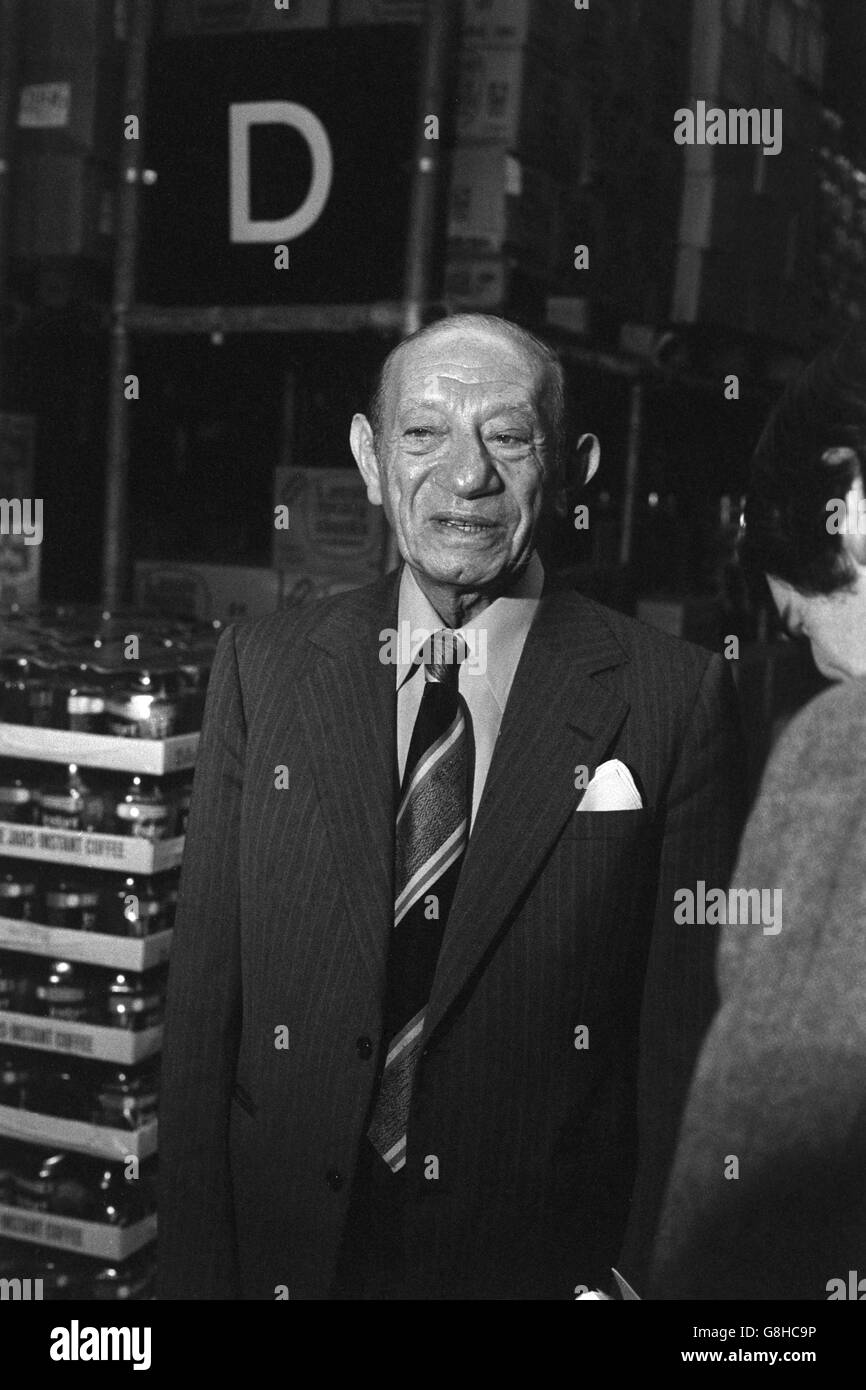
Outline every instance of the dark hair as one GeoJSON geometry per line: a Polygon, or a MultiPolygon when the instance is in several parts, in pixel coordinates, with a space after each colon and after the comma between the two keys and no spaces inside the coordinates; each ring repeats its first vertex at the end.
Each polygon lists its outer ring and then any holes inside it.
{"type": "Polygon", "coordinates": [[[442,331],[484,329],[504,335],[541,363],[548,370],[551,401],[550,424],[552,432],[555,464],[559,468],[566,453],[567,440],[571,431],[564,370],[555,352],[540,338],[518,325],[499,317],[478,313],[453,315],[424,326],[398,343],[384,360],[375,379],[367,413],[377,449],[383,432],[386,395],[391,371],[396,358],[406,346],[442,331]]]}
{"type": "Polygon", "coordinates": [[[828,530],[828,503],[835,499],[843,500],[866,460],[866,333],[855,328],[839,343],[822,351],[786,389],[764,428],[753,457],[745,509],[745,527],[739,546],[740,561],[753,581],[761,572],[782,580],[804,594],[826,594],[850,586],[855,572],[840,535],[828,530]]]}

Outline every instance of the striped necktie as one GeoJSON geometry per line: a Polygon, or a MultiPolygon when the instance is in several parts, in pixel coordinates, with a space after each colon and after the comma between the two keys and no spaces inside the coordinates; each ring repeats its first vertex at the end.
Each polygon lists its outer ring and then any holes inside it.
{"type": "Polygon", "coordinates": [[[405,1167],[408,1120],[414,1074],[421,1050],[425,1015],[448,914],[469,836],[470,756],[466,707],[458,692],[459,666],[468,652],[462,635],[443,628],[429,639],[431,661],[424,665],[425,685],[413,732],[400,793],[395,840],[395,917],[389,954],[383,1027],[387,1048],[379,1092],[367,1136],[393,1174],[405,1167]]]}

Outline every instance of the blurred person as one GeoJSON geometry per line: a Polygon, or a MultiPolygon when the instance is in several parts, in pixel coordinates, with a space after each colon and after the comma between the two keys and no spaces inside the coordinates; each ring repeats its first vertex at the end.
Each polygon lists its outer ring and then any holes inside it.
{"type": "Polygon", "coordinates": [[[730,925],[722,929],[719,957],[720,1009],[703,1047],[689,1099],[656,1244],[651,1288],[654,1297],[677,1299],[817,1299],[866,1297],[866,506],[863,502],[866,461],[866,338],[858,331],[818,357],[782,396],[756,449],[746,504],[741,552],[748,571],[764,574],[788,630],[808,637],[818,669],[837,683],[797,714],[775,746],[741,845],[733,881],[735,888],[781,890],[781,931],[730,925]]]}
{"type": "Polygon", "coordinates": [[[611,1280],[611,1266],[640,1287],[691,1069],[715,1003],[712,939],[673,924],[673,887],[699,878],[726,883],[739,831],[741,760],[732,684],[724,660],[548,584],[534,542],[541,517],[589,468],[569,429],[561,364],[539,339],[500,318],[461,316],[434,323],[397,346],[385,362],[369,415],[354,415],[349,440],[372,503],[383,506],[403,557],[399,570],[364,588],[228,629],[216,654],[196,771],[170,971],[160,1107],[160,1293],[163,1298],[336,1299],[568,1299],[611,1280]]]}

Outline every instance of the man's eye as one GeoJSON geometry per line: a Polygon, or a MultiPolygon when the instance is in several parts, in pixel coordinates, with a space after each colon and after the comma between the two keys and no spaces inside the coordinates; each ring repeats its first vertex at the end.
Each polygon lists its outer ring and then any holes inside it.
{"type": "Polygon", "coordinates": [[[416,427],[409,427],[403,433],[408,436],[419,437],[426,437],[431,435],[435,432],[430,426],[418,426],[416,427]]]}
{"type": "Polygon", "coordinates": [[[494,436],[494,442],[499,443],[513,445],[525,445],[529,441],[523,436],[507,433],[501,433],[494,436]]]}

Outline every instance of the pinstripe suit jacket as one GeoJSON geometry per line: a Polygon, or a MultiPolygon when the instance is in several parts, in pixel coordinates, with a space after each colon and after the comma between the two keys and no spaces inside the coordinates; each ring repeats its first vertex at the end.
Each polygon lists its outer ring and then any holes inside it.
{"type": "MultiPolygon", "coordinates": [[[[741,762],[732,684],[722,659],[660,634],[570,592],[545,592],[517,670],[447,926],[429,1009],[410,1122],[405,1235],[415,1298],[571,1299],[577,1286],[607,1281],[612,1262],[640,1285],[683,1101],[699,1043],[714,1008],[713,929],[673,925],[676,887],[727,883],[740,822],[741,762]],[[613,757],[628,764],[643,795],[643,811],[575,813],[575,769],[613,757]]],[[[327,1299],[376,1077],[388,938],[391,926],[396,704],[393,669],[379,661],[381,629],[396,627],[398,574],[291,615],[277,614],[225,632],[214,664],[194,785],[169,983],[160,1120],[160,1294],[166,1298],[327,1299]]]]}

